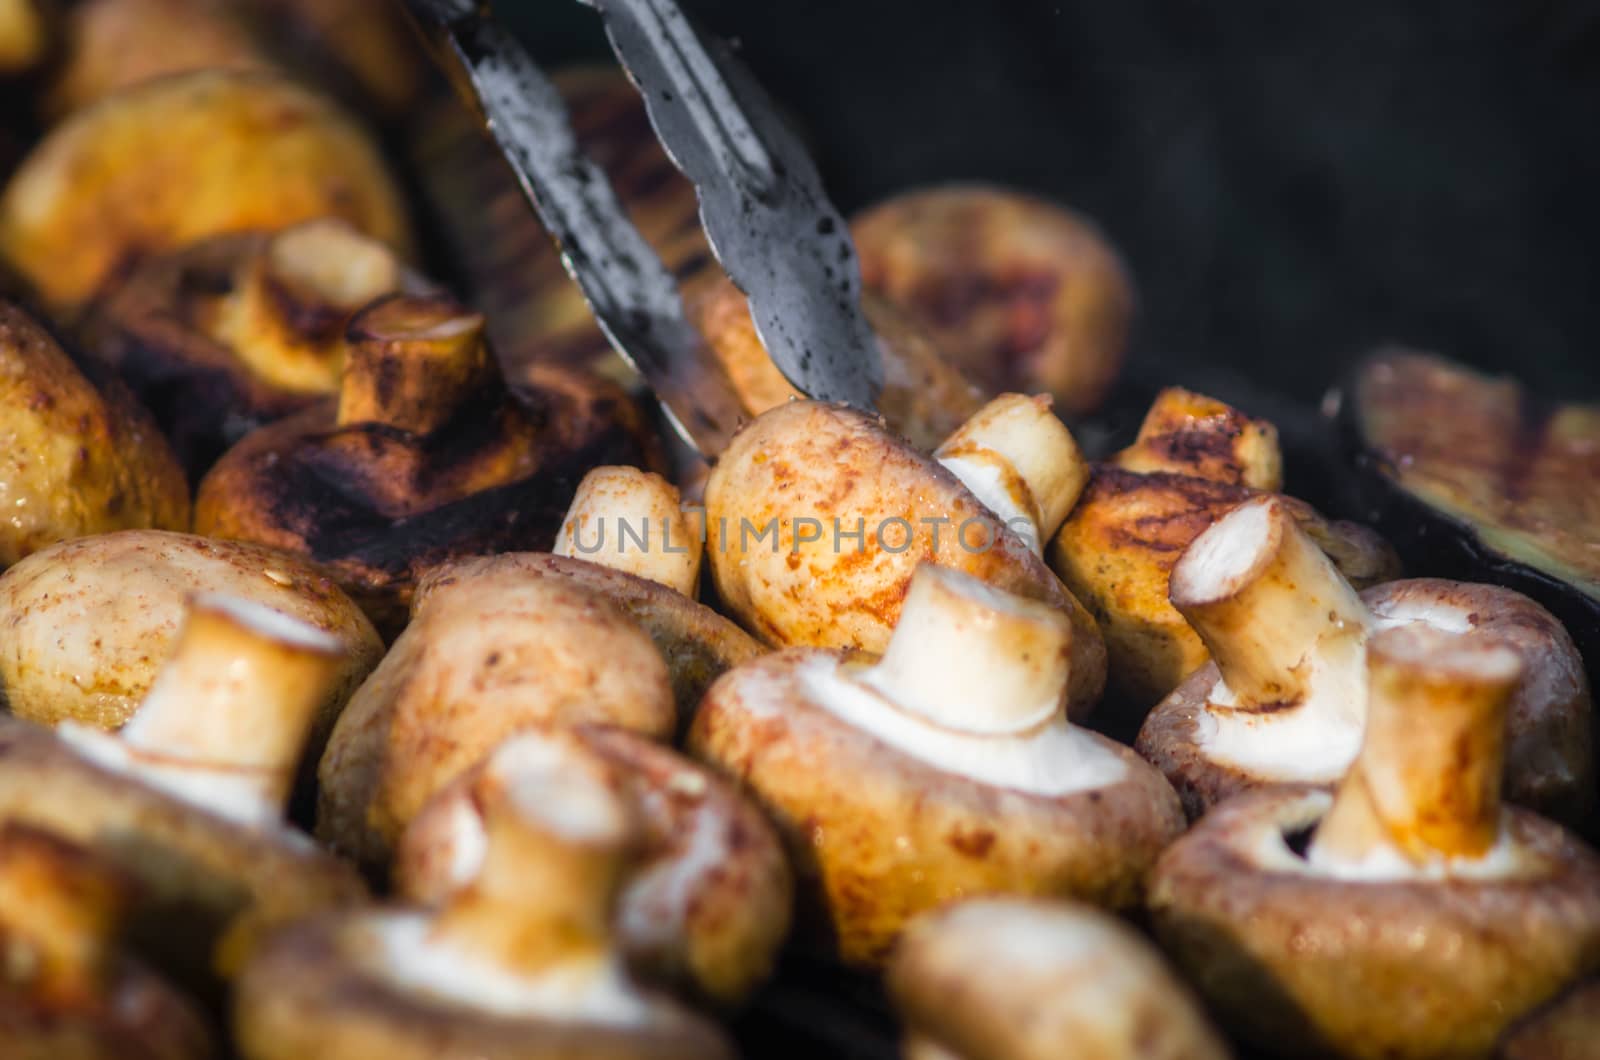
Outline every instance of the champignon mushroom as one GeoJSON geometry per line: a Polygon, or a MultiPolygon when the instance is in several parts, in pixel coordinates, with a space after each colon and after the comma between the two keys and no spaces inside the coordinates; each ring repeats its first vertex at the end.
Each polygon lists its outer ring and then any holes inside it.
{"type": "Polygon", "coordinates": [[[0,500],[7,513],[0,531],[0,571],[42,547],[70,538],[129,527],[187,528],[190,512],[188,489],[169,447],[150,418],[113,380],[103,392],[84,376],[46,330],[15,304],[0,298],[0,500]]]}
{"type": "Polygon", "coordinates": [[[340,670],[341,644],[336,638],[261,605],[227,597],[198,596],[172,654],[133,720],[115,735],[67,721],[52,732],[21,721],[0,722],[0,818],[17,819],[84,845],[127,871],[140,886],[130,928],[144,947],[168,960],[186,977],[205,978],[215,940],[227,932],[214,966],[225,975],[234,969],[262,927],[318,908],[358,900],[365,892],[358,875],[282,823],[283,810],[313,713],[340,670]]]}
{"type": "Polygon", "coordinates": [[[1270,1049],[1356,1057],[1487,1056],[1504,1028],[1600,962],[1600,856],[1552,822],[1499,801],[1506,720],[1524,668],[1523,655],[1480,630],[1457,634],[1415,626],[1378,633],[1367,648],[1368,720],[1359,756],[1335,795],[1302,786],[1247,793],[1217,806],[1163,856],[1152,876],[1150,906],[1158,936],[1214,1006],[1243,1036],[1270,1049]]]}
{"type": "Polygon", "coordinates": [[[1600,1041],[1600,979],[1590,979],[1568,991],[1560,998],[1524,1021],[1505,1036],[1496,1054],[1498,1060],[1593,1060],[1596,1046],[1600,1041]]]}
{"type": "Polygon", "coordinates": [[[845,407],[800,400],[768,410],[737,434],[712,471],[706,489],[708,552],[719,596],[730,613],[768,644],[884,650],[915,569],[925,559],[975,575],[998,588],[1045,602],[1071,617],[1069,709],[1076,717],[1092,706],[1105,682],[1104,647],[1092,618],[1051,573],[1030,543],[1048,538],[1055,526],[1031,523],[1068,510],[1082,459],[1067,430],[1049,412],[1047,403],[1006,394],[981,411],[946,444],[939,459],[930,458],[889,434],[876,419],[845,407]]]}
{"type": "Polygon", "coordinates": [[[56,313],[70,314],[89,298],[110,274],[136,256],[182,246],[213,235],[248,229],[273,229],[321,216],[336,216],[405,253],[411,240],[400,195],[371,139],[327,100],[278,75],[243,71],[201,71],[144,82],[78,112],[52,130],[20,166],[0,196],[0,253],[56,313]]]}
{"type": "Polygon", "coordinates": [[[672,751],[624,730],[580,725],[574,729],[511,737],[484,761],[437,793],[407,827],[396,854],[393,873],[398,895],[434,907],[469,884],[485,863],[486,823],[528,748],[541,757],[551,749],[595,764],[641,823],[642,843],[621,887],[616,929],[618,946],[635,972],[647,980],[679,988],[724,1005],[738,1002],[769,974],[790,925],[792,879],[781,844],[765,818],[724,781],[672,751]]]}
{"type": "Polygon", "coordinates": [[[196,502],[196,531],[212,536],[258,542],[309,557],[329,569],[388,636],[399,631],[419,573],[449,558],[523,548],[548,548],[562,513],[551,502],[569,497],[581,470],[602,463],[636,462],[647,446],[637,410],[620,390],[591,376],[546,369],[537,387],[506,389],[482,338],[483,318],[444,298],[397,295],[372,304],[350,321],[344,375],[338,397],[259,429],[222,457],[201,484],[196,502]]]}
{"type": "Polygon", "coordinates": [[[1201,637],[1214,661],[1197,670],[1149,714],[1136,745],[1174,783],[1192,817],[1239,789],[1275,782],[1334,783],[1354,759],[1367,721],[1364,649],[1373,631],[1400,626],[1425,626],[1455,632],[1478,630],[1501,637],[1523,660],[1525,669],[1512,701],[1505,780],[1508,799],[1564,821],[1582,821],[1593,804],[1591,703],[1581,660],[1560,624],[1532,600],[1500,587],[1426,579],[1394,581],[1358,594],[1301,528],[1283,500],[1264,495],[1236,507],[1196,538],[1172,570],[1170,600],[1201,637]]]}
{"type": "Polygon", "coordinates": [[[284,932],[265,946],[239,982],[233,1018],[238,1042],[246,1060],[296,1060],[309,1056],[336,1056],[353,1060],[404,1060],[449,1055],[498,1060],[567,1057],[722,1057],[730,1054],[718,1031],[696,1017],[635,988],[627,979],[613,936],[614,911],[636,825],[599,760],[570,754],[556,738],[529,733],[517,741],[515,753],[492,758],[479,782],[497,791],[485,803],[483,862],[471,881],[436,914],[396,909],[317,918],[284,932]]]}
{"type": "Polygon", "coordinates": [[[0,949],[5,959],[0,968],[0,1033],[6,1056],[20,1060],[197,1060],[214,1054],[205,1023],[191,1002],[145,968],[118,951],[114,935],[129,906],[132,887],[127,877],[83,848],[46,832],[13,822],[0,824],[0,949]]]}
{"type": "Polygon", "coordinates": [[[998,590],[961,571],[924,564],[914,576],[898,624],[880,662],[867,662],[816,649],[781,651],[736,668],[711,687],[690,731],[690,751],[743,785],[776,822],[787,843],[809,908],[849,963],[881,962],[909,917],[955,898],[982,892],[1073,896],[1115,908],[1139,902],[1144,874],[1162,848],[1184,828],[1181,807],[1167,783],[1127,748],[1067,722],[1063,711],[1075,629],[1060,610],[998,590]]]}
{"type": "Polygon", "coordinates": [[[887,974],[888,989],[906,1025],[904,1056],[909,1060],[1052,1060],[1067,1055],[1117,1060],[1224,1060],[1229,1054],[1186,987],[1169,970],[1153,947],[1118,919],[1095,908],[1071,903],[1011,898],[977,898],[914,919],[896,949],[887,974]]]}

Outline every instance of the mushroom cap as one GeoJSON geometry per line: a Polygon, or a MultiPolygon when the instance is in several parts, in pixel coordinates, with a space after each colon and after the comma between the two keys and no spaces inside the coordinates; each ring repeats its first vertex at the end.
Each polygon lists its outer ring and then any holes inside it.
{"type": "MultiPolygon", "coordinates": [[[[678,754],[625,730],[585,725],[572,730],[585,747],[609,764],[614,785],[637,811],[643,835],[619,899],[617,941],[633,970],[645,979],[685,989],[724,1004],[738,1001],[769,974],[790,926],[793,885],[785,853],[771,825],[732,785],[678,754]]],[[[407,899],[435,906],[472,877],[471,853],[487,840],[481,810],[474,802],[473,783],[481,765],[438,792],[408,825],[392,866],[396,892],[407,899]]]]}
{"type": "Polygon", "coordinates": [[[1068,703],[1074,716],[1088,712],[1105,682],[1105,649],[1094,620],[1033,552],[944,467],[886,432],[878,420],[844,406],[797,400],[770,410],[742,429],[719,459],[706,486],[707,553],[721,601],[744,626],[771,645],[884,650],[916,566],[925,559],[962,571],[1001,589],[1049,604],[1066,612],[1073,625],[1068,703]],[[805,519],[815,519],[816,540],[796,540],[805,519]],[[835,526],[843,533],[863,536],[835,538],[835,526]],[[777,533],[758,536],[773,524],[777,533]]]}
{"type": "MultiPolygon", "coordinates": [[[[1539,604],[1517,592],[1496,586],[1424,578],[1398,580],[1369,588],[1360,595],[1381,628],[1421,621],[1451,631],[1477,630],[1498,637],[1521,657],[1525,673],[1508,707],[1505,782],[1505,798],[1574,827],[1584,826],[1592,813],[1595,799],[1590,693],[1580,656],[1560,623],[1539,604]]],[[[1197,721],[1220,677],[1216,664],[1205,663],[1150,712],[1135,744],[1140,752],[1161,771],[1177,790],[1191,819],[1236,793],[1293,778],[1331,786],[1344,774],[1348,761],[1324,777],[1266,777],[1210,757],[1198,741],[1197,721]]]]}
{"type": "Polygon", "coordinates": [[[832,938],[842,959],[859,965],[881,962],[911,916],[965,895],[988,893],[1070,896],[1118,909],[1140,902],[1145,873],[1163,847],[1184,828],[1181,808],[1169,786],[1128,748],[1083,729],[1074,731],[1094,753],[1119,763],[1118,779],[1050,795],[1007,787],[946,771],[857,727],[816,702],[808,686],[812,674],[833,675],[845,664],[837,653],[792,649],[759,658],[729,673],[711,687],[690,731],[690,752],[740,783],[773,819],[789,848],[808,915],[832,938]]]}
{"type": "Polygon", "coordinates": [[[473,579],[435,583],[418,603],[412,620],[340,716],[319,766],[318,837],[370,867],[384,866],[403,829],[430,797],[517,730],[540,725],[610,724],[662,738],[671,735],[677,718],[667,664],[648,634],[623,609],[575,581],[562,578],[473,579]]]}
{"type": "Polygon", "coordinates": [[[392,635],[403,625],[417,576],[453,556],[550,548],[582,473],[600,463],[640,463],[650,446],[639,410],[619,387],[583,373],[545,367],[528,387],[466,400],[460,413],[441,429],[421,436],[366,422],[338,427],[336,403],[330,400],[255,431],[223,456],[202,482],[196,500],[196,530],[209,536],[255,541],[310,558],[330,570],[384,631],[392,635]]]}
{"type": "Polygon", "coordinates": [[[119,728],[138,708],[175,643],[193,594],[215,593],[253,601],[335,636],[343,649],[342,676],[318,711],[308,742],[308,754],[318,753],[342,707],[383,654],[383,644],[363,612],[328,577],[297,558],[264,547],[156,530],[131,530],[68,541],[32,555],[0,576],[0,619],[8,633],[0,643],[0,700],[12,714],[48,725],[70,720],[108,730],[119,728]]]}
{"type": "Polygon", "coordinates": [[[1596,1044],[1600,1039],[1600,979],[1590,979],[1576,986],[1553,1003],[1524,1021],[1504,1038],[1496,1055],[1503,1060],[1592,1060],[1596,1044]]]}
{"type": "Polygon", "coordinates": [[[14,303],[0,300],[0,482],[8,514],[0,530],[0,571],[39,548],[68,538],[132,527],[187,528],[190,512],[188,487],[168,445],[149,415],[114,380],[97,390],[44,328],[14,303]]]}
{"type": "Polygon", "coordinates": [[[1008,189],[980,185],[951,185],[912,190],[858,213],[850,224],[861,263],[863,288],[883,296],[926,326],[939,346],[966,375],[990,393],[1048,391],[1064,411],[1081,414],[1096,408],[1120,370],[1134,300],[1129,277],[1116,251],[1088,220],[1048,201],[1008,189]]]}
{"type": "Polygon", "coordinates": [[[238,981],[233,1009],[233,1027],[242,1055],[249,1060],[302,1060],[306,1057],[338,1057],[342,1060],[434,1060],[439,1057],[468,1057],[487,1060],[718,1060],[734,1055],[716,1027],[666,1003],[652,1000],[646,1021],[629,1023],[560,1020],[538,1015],[516,1015],[479,1011],[450,1001],[428,999],[391,982],[374,958],[370,929],[385,913],[351,916],[329,915],[294,925],[267,942],[238,981]]]}
{"type": "Polygon", "coordinates": [[[136,255],[181,246],[215,234],[246,229],[271,229],[325,215],[343,218],[358,229],[405,252],[411,241],[402,199],[375,145],[358,126],[326,99],[281,76],[259,72],[213,70],[181,74],[140,84],[75,113],[49,133],[15,172],[0,199],[0,254],[57,310],[70,311],[88,298],[111,272],[136,255]]]}
{"type": "Polygon", "coordinates": [[[1068,903],[1012,898],[977,898],[914,919],[897,947],[887,974],[888,989],[911,1032],[966,1060],[1054,1060],[1062,1055],[1109,1060],[1223,1060],[1229,1052],[1206,1021],[1188,988],[1169,970],[1153,946],[1117,918],[1090,907],[1068,903]]]}
{"type": "Polygon", "coordinates": [[[1446,878],[1345,879],[1318,872],[1291,845],[1294,836],[1313,827],[1332,805],[1329,793],[1301,785],[1239,795],[1214,809],[1163,855],[1151,876],[1149,906],[1159,940],[1218,1011],[1246,1038],[1272,1049],[1292,1042],[1297,1055],[1420,1057],[1486,1055],[1506,1026],[1555,994],[1563,984],[1600,963],[1600,857],[1558,826],[1521,809],[1507,808],[1502,826],[1512,865],[1507,875],[1457,873],[1446,878]]]}

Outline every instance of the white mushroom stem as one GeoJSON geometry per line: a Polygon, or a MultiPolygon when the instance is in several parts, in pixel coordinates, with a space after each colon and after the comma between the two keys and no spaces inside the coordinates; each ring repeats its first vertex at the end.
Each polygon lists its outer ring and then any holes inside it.
{"type": "Polygon", "coordinates": [[[430,939],[510,973],[533,978],[557,966],[592,965],[602,969],[612,952],[611,921],[626,850],[634,838],[635,822],[613,788],[611,773],[568,735],[528,731],[502,747],[488,763],[475,793],[484,815],[487,845],[480,871],[446,905],[433,926],[430,939]]]}
{"type": "Polygon", "coordinates": [[[1069,430],[1051,411],[1051,397],[1004,394],[990,401],[957,430],[935,451],[934,457],[988,507],[1020,533],[1037,553],[1063,522],[1088,482],[1089,468],[1069,430]],[[1024,518],[1031,525],[1032,535],[1021,522],[1024,518]]]}
{"type": "Polygon", "coordinates": [[[1360,863],[1381,851],[1396,851],[1413,863],[1483,856],[1498,842],[1507,708],[1523,673],[1519,655],[1490,636],[1477,633],[1453,634],[1418,625],[1379,632],[1368,645],[1368,715],[1361,752],[1339,787],[1333,806],[1315,834],[1310,855],[1314,861],[1360,863]]]}
{"type": "Polygon", "coordinates": [[[1302,702],[1308,697],[1314,672],[1320,667],[1330,669],[1358,668],[1371,616],[1357,594],[1318,546],[1301,530],[1281,499],[1265,495],[1240,504],[1195,538],[1174,567],[1169,582],[1169,599],[1206,644],[1238,706],[1246,709],[1302,702]]]}
{"type": "Polygon", "coordinates": [[[339,427],[373,422],[417,434],[432,432],[452,419],[462,404],[496,375],[483,339],[484,318],[445,298],[401,295],[379,301],[358,313],[348,324],[346,361],[337,414],[339,427]]]}
{"type": "Polygon", "coordinates": [[[703,522],[683,511],[679,490],[661,476],[629,466],[595,467],[582,479],[552,549],[555,554],[578,558],[655,581],[693,598],[697,592],[703,547],[703,522]]]}
{"type": "Polygon", "coordinates": [[[1071,624],[1063,612],[994,588],[968,574],[923,562],[915,571],[897,624],[882,658],[857,678],[899,707],[944,728],[985,735],[1025,732],[1061,715],[1069,672],[1071,624]]]}

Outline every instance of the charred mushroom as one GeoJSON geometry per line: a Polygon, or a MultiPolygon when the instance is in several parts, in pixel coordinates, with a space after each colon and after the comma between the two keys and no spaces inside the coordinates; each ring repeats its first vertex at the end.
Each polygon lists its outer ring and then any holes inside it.
{"type": "Polygon", "coordinates": [[[860,259],[864,286],[912,315],[965,375],[991,394],[1014,390],[1050,393],[1065,412],[1076,414],[1094,410],[1112,384],[1121,365],[1133,300],[1130,281],[1115,251],[1090,223],[1058,206],[1018,192],[986,186],[950,186],[903,193],[856,216],[851,225],[860,259]]]}
{"type": "Polygon", "coordinates": [[[875,663],[820,650],[789,650],[757,659],[725,675],[709,691],[689,734],[690,751],[744,785],[778,825],[796,867],[802,895],[846,962],[879,963],[911,916],[968,894],[1067,895],[1116,908],[1139,902],[1145,873],[1163,847],[1184,828],[1181,806],[1165,781],[1127,748],[1067,722],[1063,709],[1076,630],[1060,610],[995,589],[958,570],[919,566],[886,653],[875,663]]]}
{"type": "Polygon", "coordinates": [[[539,759],[554,749],[600,767],[608,783],[641,823],[641,847],[621,886],[616,929],[618,946],[637,975],[726,1005],[739,1001],[769,973],[789,927],[793,883],[781,844],[765,818],[727,783],[664,747],[620,729],[580,726],[568,732],[546,732],[510,738],[486,760],[437,794],[408,826],[396,855],[394,877],[398,895],[434,907],[469,885],[484,865],[488,825],[528,749],[539,759]]]}
{"type": "Polygon", "coordinates": [[[409,1060],[448,1055],[500,1060],[567,1057],[625,1058],[722,1058],[730,1053],[717,1030],[664,1001],[638,991],[627,979],[613,936],[614,901],[625,876],[624,856],[636,826],[599,761],[567,754],[559,744],[529,733],[518,741],[516,753],[492,759],[481,781],[500,790],[485,808],[482,864],[470,883],[436,913],[386,910],[314,919],[282,934],[267,945],[240,980],[234,1015],[238,1043],[246,1060],[297,1060],[310,1056],[336,1056],[350,1060],[409,1060]]]}
{"type": "Polygon", "coordinates": [[[1600,961],[1600,856],[1550,821],[1500,802],[1505,724],[1523,665],[1521,654],[1481,632],[1454,634],[1415,627],[1378,633],[1367,651],[1368,719],[1360,755],[1335,795],[1301,787],[1244,794],[1216,808],[1165,853],[1152,876],[1150,905],[1158,935],[1218,1011],[1246,1038],[1272,1050],[1357,1057],[1487,1056],[1506,1027],[1600,961]]]}
{"type": "Polygon", "coordinates": [[[1555,618],[1528,598],[1503,588],[1430,579],[1396,580],[1359,595],[1297,523],[1279,498],[1261,497],[1241,504],[1194,540],[1172,571],[1171,600],[1204,641],[1214,661],[1196,671],[1150,713],[1136,745],[1175,785],[1192,817],[1237,790],[1274,782],[1335,783],[1356,756],[1367,721],[1364,652],[1372,632],[1391,627],[1424,626],[1451,632],[1479,631],[1500,637],[1523,661],[1525,669],[1511,701],[1505,782],[1508,799],[1564,821],[1583,822],[1593,805],[1591,702],[1580,656],[1555,618]]]}
{"type": "Polygon", "coordinates": [[[567,499],[581,471],[598,464],[637,462],[647,444],[637,410],[619,390],[591,376],[545,368],[537,386],[507,389],[482,338],[483,318],[444,298],[396,296],[372,304],[350,322],[344,375],[338,397],[257,430],[222,457],[202,482],[196,501],[196,530],[209,536],[254,541],[306,556],[332,571],[388,636],[401,627],[420,572],[451,557],[551,546],[567,499]]]}
{"type": "Polygon", "coordinates": [[[1049,413],[1047,404],[1007,394],[985,408],[951,440],[937,461],[895,438],[872,418],[845,407],[798,401],[770,409],[740,431],[714,467],[706,488],[708,551],[720,599],[745,627],[770,644],[885,650],[916,566],[924,559],[970,573],[1001,589],[1042,601],[1071,617],[1069,709],[1076,717],[1092,706],[1105,682],[1104,647],[1092,618],[1050,572],[1030,542],[1047,539],[1055,526],[1033,524],[1034,512],[1048,518],[1071,508],[1073,483],[1081,483],[1081,457],[1068,431],[1049,413]]]}
{"type": "Polygon", "coordinates": [[[132,527],[188,528],[190,507],[188,490],[174,456],[150,417],[112,380],[101,392],[79,370],[47,331],[14,304],[0,299],[0,502],[8,513],[0,529],[0,570],[52,543],[89,534],[132,527]]]}
{"type": "Polygon", "coordinates": [[[907,1026],[904,1055],[909,1060],[1052,1060],[1067,1055],[1119,1060],[1224,1060],[1229,1054],[1191,996],[1149,944],[1118,919],[1091,907],[1035,900],[980,897],[913,920],[895,952],[888,971],[888,988],[907,1026]]]}

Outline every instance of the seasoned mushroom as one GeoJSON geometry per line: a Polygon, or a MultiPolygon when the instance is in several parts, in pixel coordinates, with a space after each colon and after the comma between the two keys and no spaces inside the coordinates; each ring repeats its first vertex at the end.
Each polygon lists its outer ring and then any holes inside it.
{"type": "Polygon", "coordinates": [[[1505,725],[1524,665],[1520,653],[1481,631],[1453,634],[1417,626],[1378,633],[1367,650],[1368,718],[1361,753],[1335,795],[1302,786],[1248,793],[1216,807],[1162,857],[1152,876],[1150,906],[1158,936],[1215,1007],[1243,1036],[1271,1050],[1301,1055],[1372,1057],[1487,1056],[1506,1027],[1600,962],[1600,856],[1549,820],[1500,803],[1505,725]]]}
{"type": "Polygon", "coordinates": [[[132,936],[187,977],[205,979],[217,938],[227,932],[214,967],[225,975],[234,970],[262,927],[312,910],[361,899],[365,889],[353,870],[323,853],[282,823],[282,813],[313,713],[336,677],[342,656],[338,639],[258,604],[204,595],[197,599],[169,660],[134,718],[115,736],[67,721],[52,732],[18,720],[0,723],[0,818],[20,820],[82,844],[125,870],[139,885],[131,923],[132,936]]]}
{"type": "Polygon", "coordinates": [[[335,218],[319,218],[272,233],[255,231],[222,235],[142,260],[108,286],[89,307],[80,330],[87,352],[114,368],[156,416],[195,481],[223,451],[257,427],[297,411],[338,390],[344,368],[346,328],[353,313],[380,297],[400,290],[421,293],[428,285],[405,269],[391,248],[335,218]]]}
{"type": "Polygon", "coordinates": [[[572,730],[519,735],[505,742],[486,760],[439,792],[407,827],[396,855],[393,878],[399,896],[433,906],[470,884],[485,862],[486,824],[524,755],[544,756],[551,748],[597,767],[641,823],[642,843],[621,887],[616,929],[618,947],[639,976],[726,1004],[737,1002],[768,975],[789,927],[793,884],[783,849],[767,820],[727,783],[671,751],[623,730],[581,725],[572,730]]]}
{"type": "Polygon", "coordinates": [[[876,419],[844,407],[800,400],[770,409],[738,433],[711,473],[706,490],[708,552],[720,599],[742,625],[770,644],[884,650],[915,568],[924,559],[968,572],[1001,589],[1042,601],[1071,617],[1069,709],[1076,717],[1093,705],[1105,681],[1104,647],[1092,618],[1060,584],[1030,544],[1048,538],[1055,526],[1032,524],[1035,512],[1047,518],[1070,507],[1082,460],[1071,437],[1042,403],[1006,394],[984,409],[950,441],[942,459],[933,459],[888,434],[876,419]]]}
{"type": "Polygon", "coordinates": [[[1229,1054],[1185,986],[1171,973],[1153,947],[1116,918],[1089,906],[1008,897],[963,901],[913,920],[897,948],[887,973],[888,988],[907,1026],[904,1053],[908,1060],[1052,1060],[1067,1055],[1112,1060],[1224,1060],[1229,1054]]]}
{"type": "Polygon", "coordinates": [[[1600,1041],[1600,979],[1590,979],[1574,988],[1543,1010],[1536,1013],[1506,1035],[1496,1055],[1501,1060],[1593,1060],[1596,1046],[1600,1041]]]}
{"type": "Polygon", "coordinates": [[[1194,540],[1172,571],[1170,599],[1207,645],[1214,662],[1198,669],[1149,714],[1136,745],[1174,783],[1192,817],[1237,790],[1273,782],[1334,783],[1354,759],[1367,721],[1364,649],[1372,631],[1401,626],[1425,626],[1453,632],[1477,630],[1500,637],[1523,659],[1525,671],[1512,699],[1505,780],[1508,799],[1562,820],[1582,822],[1593,805],[1591,703],[1581,659],[1558,622],[1534,602],[1507,589],[1432,579],[1398,580],[1358,594],[1298,524],[1281,498],[1261,497],[1241,504],[1194,540]]]}
{"type": "Polygon", "coordinates": [[[634,840],[636,825],[599,760],[570,754],[553,738],[529,734],[518,740],[516,753],[493,758],[480,781],[495,791],[485,806],[482,864],[472,881],[435,914],[396,909],[321,917],[291,929],[270,942],[241,977],[236,997],[233,1025],[245,1060],[292,1060],[324,1056],[358,1060],[428,1060],[443,1055],[500,1060],[543,1058],[718,1058],[731,1055],[717,1030],[668,1002],[641,992],[628,981],[612,934],[616,897],[625,877],[624,852],[634,840]]]}
{"type": "Polygon", "coordinates": [[[1068,413],[1092,412],[1112,384],[1121,365],[1133,300],[1130,281],[1115,251],[1087,221],[1047,201],[1003,188],[969,185],[923,189],[896,196],[858,215],[850,225],[860,257],[864,287],[913,315],[965,375],[989,393],[1017,390],[1048,393],[1068,413]]]}
{"type": "Polygon", "coordinates": [[[217,234],[250,229],[274,229],[321,216],[336,216],[404,253],[411,242],[401,197],[372,141],[329,101],[278,75],[236,71],[203,71],[157,79],[126,90],[74,114],[50,133],[27,158],[0,195],[0,254],[56,313],[74,312],[112,272],[140,255],[171,249],[217,234]]]}
{"type": "Polygon", "coordinates": [[[1075,629],[1060,610],[995,589],[962,572],[925,563],[914,576],[898,624],[881,660],[873,663],[823,650],[788,650],[760,658],[725,675],[709,691],[689,734],[690,751],[745,786],[776,822],[794,860],[803,896],[846,962],[868,965],[882,960],[910,917],[961,896],[983,893],[1072,896],[1116,908],[1139,902],[1145,873],[1163,847],[1184,828],[1182,810],[1169,785],[1129,749],[1067,722],[1063,711],[1075,629]]]}
{"type": "Polygon", "coordinates": [[[190,510],[188,488],[168,446],[148,414],[112,381],[101,392],[84,376],[46,330],[13,303],[0,298],[0,501],[7,513],[0,530],[0,571],[53,542],[126,527],[188,528],[190,510]]]}
{"type": "Polygon", "coordinates": [[[595,464],[637,462],[647,444],[638,411],[619,390],[595,378],[556,369],[545,370],[537,387],[506,389],[482,339],[483,319],[447,299],[398,295],[370,305],[350,322],[344,375],[338,397],[257,430],[222,457],[202,482],[196,501],[196,530],[209,536],[254,541],[306,556],[330,569],[387,635],[401,628],[420,572],[451,557],[550,546],[579,473],[595,464]]]}
{"type": "Polygon", "coordinates": [[[131,881],[87,850],[34,828],[8,821],[0,826],[0,950],[6,959],[0,969],[0,1036],[6,1056],[15,1060],[194,1060],[214,1055],[205,1024],[193,1005],[152,973],[117,950],[115,934],[130,902],[131,881]]]}

